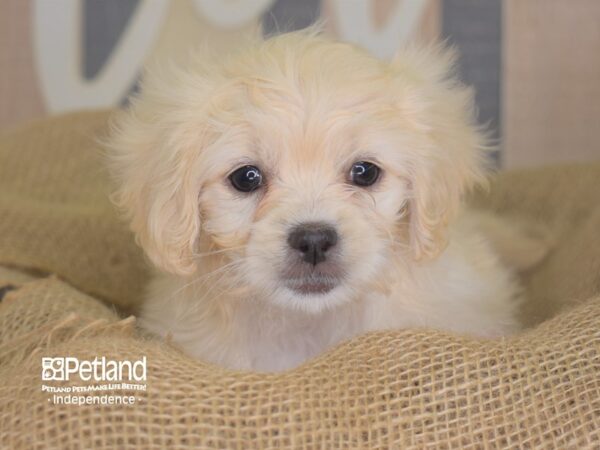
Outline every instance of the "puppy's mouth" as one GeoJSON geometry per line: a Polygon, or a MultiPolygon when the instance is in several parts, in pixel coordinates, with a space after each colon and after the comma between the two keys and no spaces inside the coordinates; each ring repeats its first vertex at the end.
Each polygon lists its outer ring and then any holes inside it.
{"type": "Polygon", "coordinates": [[[314,274],[306,277],[289,278],[284,281],[287,288],[300,294],[307,295],[324,294],[332,290],[339,284],[339,280],[330,276],[314,274]]]}
{"type": "Polygon", "coordinates": [[[332,262],[327,261],[314,268],[307,264],[291,263],[281,272],[282,283],[289,289],[299,294],[306,295],[312,295],[325,294],[332,290],[340,284],[345,276],[344,271],[340,265],[332,262]]]}

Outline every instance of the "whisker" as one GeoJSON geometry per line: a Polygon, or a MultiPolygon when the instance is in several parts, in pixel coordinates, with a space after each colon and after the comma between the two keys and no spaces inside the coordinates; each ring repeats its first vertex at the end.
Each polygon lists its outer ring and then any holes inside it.
{"type": "Polygon", "coordinates": [[[243,244],[239,246],[227,248],[211,251],[200,253],[193,253],[192,256],[197,257],[201,257],[208,256],[216,254],[224,253],[241,249],[245,247],[243,244]]]}
{"type": "Polygon", "coordinates": [[[199,253],[192,253],[192,255],[188,257],[181,257],[179,260],[183,262],[200,258],[229,252],[233,252],[244,248],[246,246],[240,245],[242,246],[231,247],[229,248],[210,251],[199,253]]]}
{"type": "MultiPolygon", "coordinates": [[[[202,306],[206,306],[205,299],[210,296],[217,287],[223,287],[222,280],[229,275],[230,279],[227,284],[228,289],[221,289],[218,294],[222,296],[226,295],[231,292],[240,289],[243,285],[243,277],[234,272],[235,268],[234,266],[230,264],[227,270],[222,272],[217,280],[213,280],[212,286],[208,290],[204,292],[202,296],[197,299],[191,307],[187,308],[185,312],[189,314],[197,311],[202,306]]],[[[198,287],[193,287],[197,291],[198,287]]],[[[248,258],[244,258],[246,261],[248,258]]],[[[204,282],[203,284],[200,286],[204,286],[204,282]]]]}
{"type": "Polygon", "coordinates": [[[198,284],[201,281],[205,281],[211,277],[227,271],[232,269],[234,265],[241,263],[243,259],[241,260],[236,260],[229,263],[203,275],[195,278],[191,281],[185,284],[179,288],[169,297],[169,301],[171,300],[178,294],[185,289],[198,284]]]}

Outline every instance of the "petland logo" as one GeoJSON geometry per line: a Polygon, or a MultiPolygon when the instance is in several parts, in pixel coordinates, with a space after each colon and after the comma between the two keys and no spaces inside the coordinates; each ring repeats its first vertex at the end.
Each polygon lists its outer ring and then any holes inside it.
{"type": "Polygon", "coordinates": [[[68,381],[72,376],[77,375],[79,380],[88,381],[108,381],[112,382],[131,381],[146,381],[147,364],[145,355],[142,359],[135,361],[124,360],[120,361],[106,359],[105,357],[88,360],[80,360],[74,357],[42,357],[42,381],[68,381]]]}

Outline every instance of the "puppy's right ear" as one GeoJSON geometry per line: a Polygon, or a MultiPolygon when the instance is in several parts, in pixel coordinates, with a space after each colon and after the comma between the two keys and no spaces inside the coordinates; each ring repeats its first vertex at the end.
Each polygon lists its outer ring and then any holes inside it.
{"type": "Polygon", "coordinates": [[[202,117],[203,89],[197,79],[193,87],[181,88],[183,80],[168,78],[161,81],[143,83],[141,94],[132,103],[128,110],[117,113],[111,121],[111,135],[108,142],[110,166],[118,187],[112,199],[127,215],[138,242],[155,265],[169,272],[182,275],[191,274],[196,269],[194,255],[200,230],[200,215],[198,201],[201,183],[197,160],[206,138],[206,132],[202,117]]]}

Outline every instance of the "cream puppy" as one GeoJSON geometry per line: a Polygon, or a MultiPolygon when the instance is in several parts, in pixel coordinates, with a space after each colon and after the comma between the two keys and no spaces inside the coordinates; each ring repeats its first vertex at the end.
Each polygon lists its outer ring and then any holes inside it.
{"type": "MultiPolygon", "coordinates": [[[[355,46],[328,40],[310,32],[298,32],[256,42],[219,61],[202,58],[187,67],[150,71],[130,109],[114,119],[110,159],[120,186],[115,201],[128,212],[137,239],[159,271],[149,287],[141,312],[142,326],[162,336],[169,335],[183,350],[197,358],[233,368],[260,370],[284,370],[295,366],[341,341],[371,330],[424,327],[490,337],[504,335],[517,329],[516,311],[519,288],[511,271],[501,260],[478,215],[459,212],[464,192],[485,180],[485,137],[474,121],[472,92],[452,76],[452,51],[403,49],[392,63],[381,62],[355,46]]],[[[501,225],[504,242],[512,242],[510,230],[501,225]]]]}

